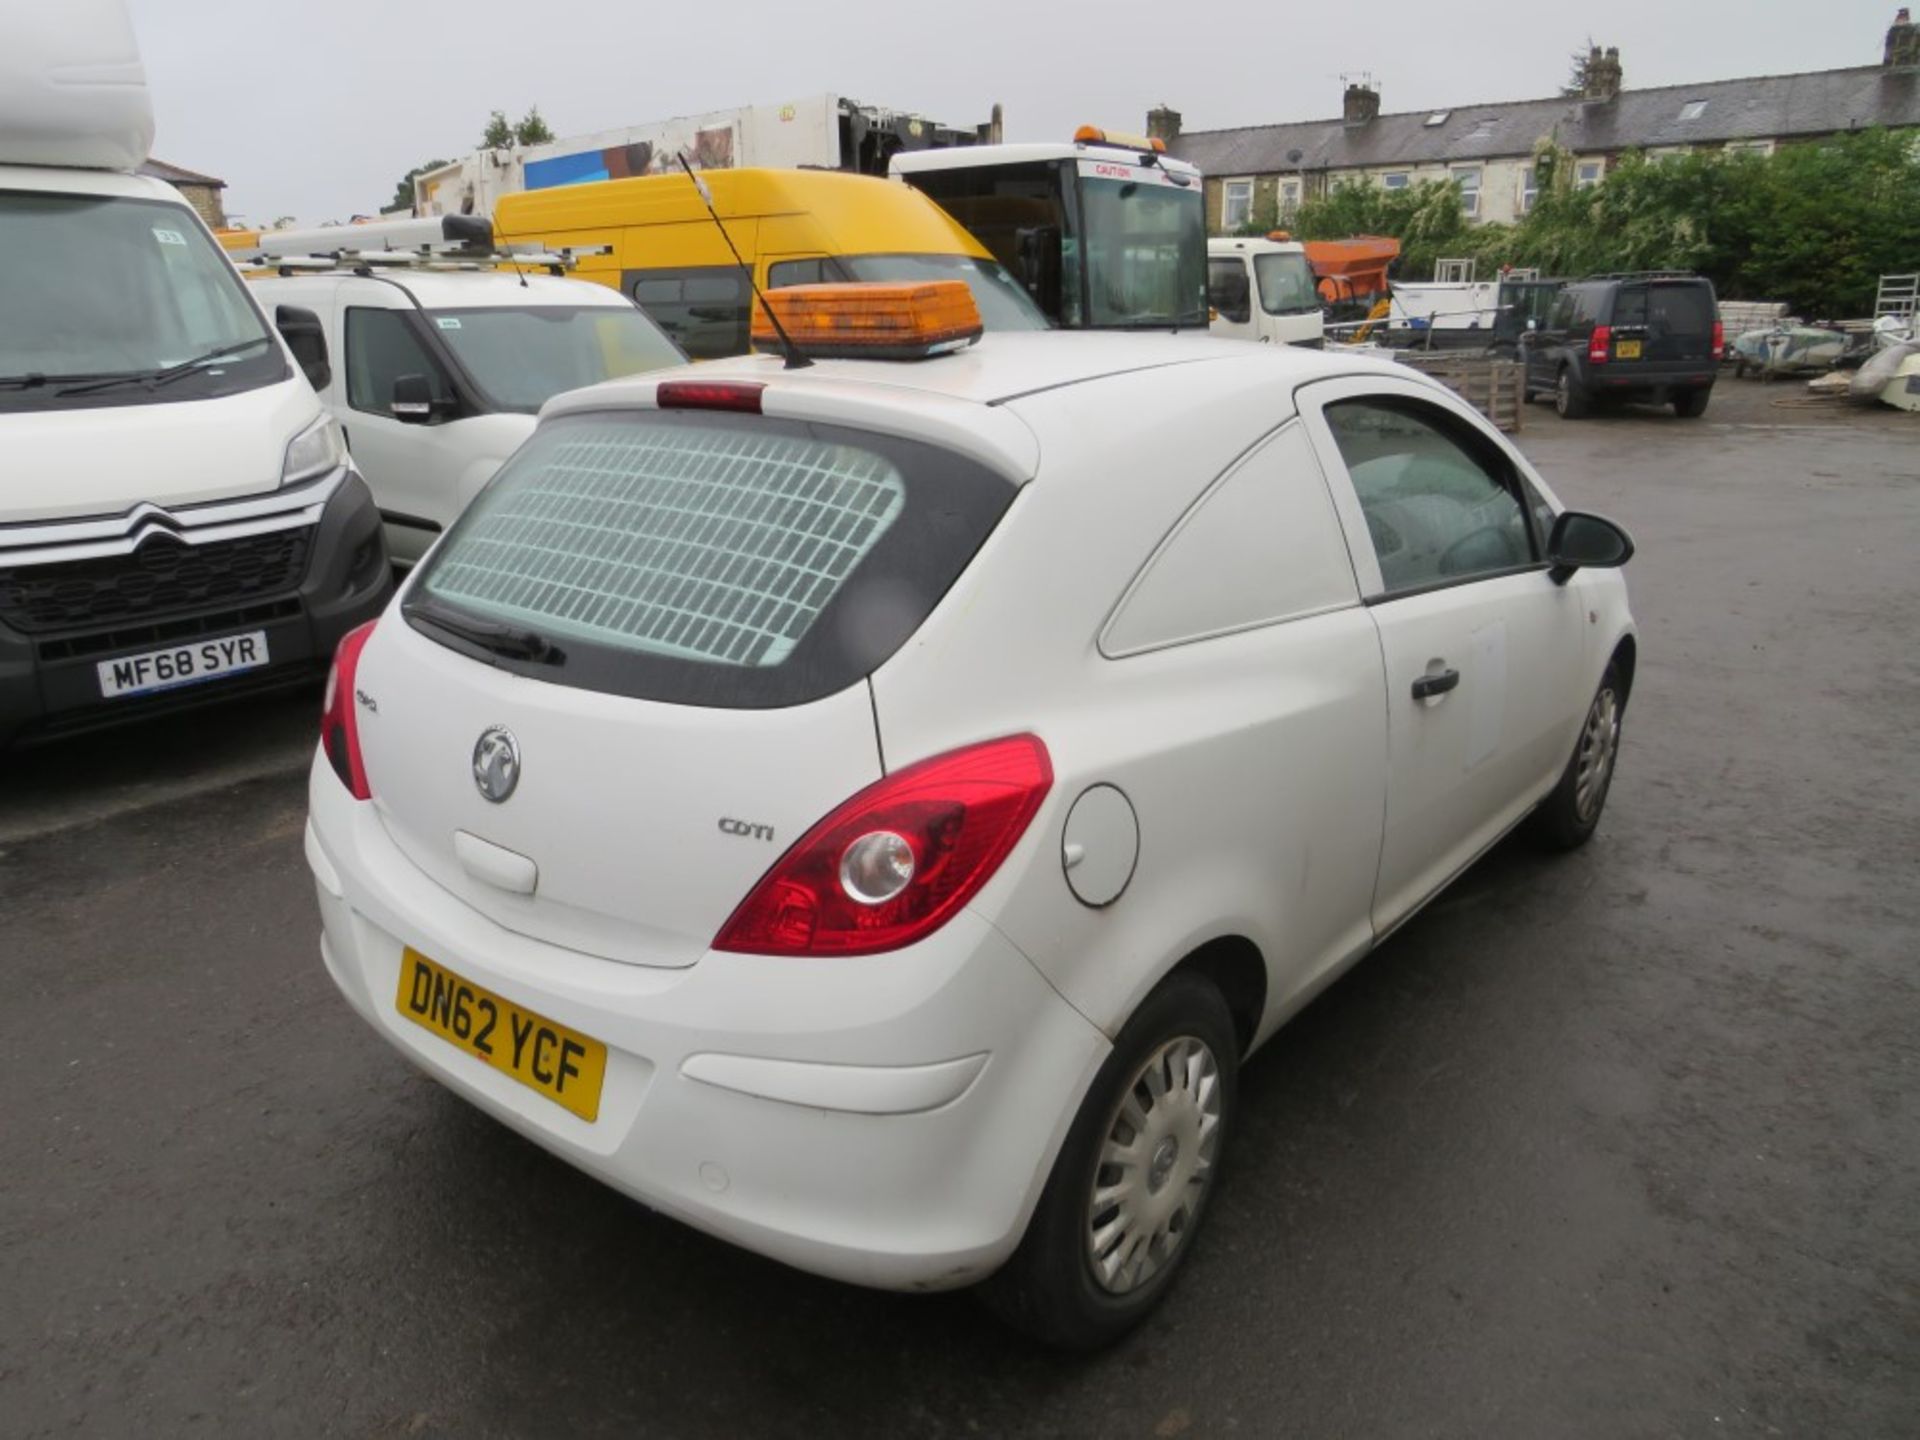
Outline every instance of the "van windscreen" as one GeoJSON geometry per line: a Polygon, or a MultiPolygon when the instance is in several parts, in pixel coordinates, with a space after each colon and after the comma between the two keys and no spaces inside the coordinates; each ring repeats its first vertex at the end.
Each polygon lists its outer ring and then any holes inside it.
{"type": "Polygon", "coordinates": [[[1012,485],[962,457],[911,441],[763,417],[637,411],[565,416],[541,427],[458,521],[411,588],[406,614],[426,634],[543,680],[660,701],[738,708],[796,704],[834,692],[870,673],[916,629],[967,563],[1016,493],[1012,485]],[[504,650],[487,639],[509,631],[519,638],[504,650]]]}

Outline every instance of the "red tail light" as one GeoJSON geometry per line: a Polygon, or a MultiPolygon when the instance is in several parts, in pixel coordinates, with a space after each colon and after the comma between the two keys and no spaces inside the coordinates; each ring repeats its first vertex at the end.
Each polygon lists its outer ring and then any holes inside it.
{"type": "Polygon", "coordinates": [[[355,706],[355,683],[359,657],[377,622],[370,621],[349,632],[339,643],[329,675],[323,705],[321,745],[335,773],[356,800],[367,801],[371,796],[360,747],[355,706]]]}
{"type": "Polygon", "coordinates": [[[1043,743],[1033,735],[1019,735],[965,748],[909,766],[867,788],[820,821],[780,859],[736,910],[713,942],[718,950],[773,955],[858,955],[903,948],[936,930],[985,885],[1027,829],[1052,784],[1051,760],[1043,743]]]}
{"type": "Polygon", "coordinates": [[[1725,343],[1723,322],[1717,319],[1713,322],[1712,331],[1712,352],[1716,361],[1725,357],[1725,343]]]}
{"type": "Polygon", "coordinates": [[[1590,363],[1599,364],[1607,362],[1609,358],[1611,338],[1610,326],[1596,325],[1591,333],[1589,342],[1588,357],[1590,363]]]}

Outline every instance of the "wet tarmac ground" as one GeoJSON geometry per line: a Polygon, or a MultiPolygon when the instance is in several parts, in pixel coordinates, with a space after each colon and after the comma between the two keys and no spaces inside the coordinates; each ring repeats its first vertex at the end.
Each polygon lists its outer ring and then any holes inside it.
{"type": "Polygon", "coordinates": [[[1289,1026],[1243,1072],[1241,1126],[1212,1217],[1170,1302],[1128,1343],[1089,1360],[1040,1353],[998,1329],[963,1295],[916,1299],[865,1292],[795,1274],[655,1217],[518,1139],[415,1073],[347,1011],[321,969],[301,839],[316,695],[255,704],[0,760],[0,1436],[1906,1436],[1920,1432],[1920,416],[1850,415],[1773,405],[1793,392],[1726,380],[1703,421],[1643,411],[1570,424],[1535,406],[1520,440],[1567,502],[1621,519],[1640,545],[1629,573],[1643,640],[1618,781],[1596,841],[1558,860],[1509,841],[1289,1026]]]}

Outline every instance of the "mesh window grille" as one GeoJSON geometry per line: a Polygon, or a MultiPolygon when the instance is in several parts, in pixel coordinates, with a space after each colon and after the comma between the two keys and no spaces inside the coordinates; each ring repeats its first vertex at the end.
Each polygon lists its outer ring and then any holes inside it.
{"type": "Polygon", "coordinates": [[[484,494],[427,581],[432,594],[467,607],[654,653],[707,662],[767,668],[781,663],[900,514],[906,497],[902,477],[889,461],[866,450],[814,440],[690,426],[586,426],[552,437],[545,457],[524,456],[511,483],[484,494]]]}

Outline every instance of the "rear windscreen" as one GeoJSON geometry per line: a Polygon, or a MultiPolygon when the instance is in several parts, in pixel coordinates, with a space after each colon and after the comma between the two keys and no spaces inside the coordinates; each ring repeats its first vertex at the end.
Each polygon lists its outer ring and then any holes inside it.
{"type": "Polygon", "coordinates": [[[1710,332],[1714,316],[1714,304],[1711,291],[1703,284],[1656,284],[1645,286],[1622,286],[1616,300],[1613,323],[1617,327],[1645,326],[1667,334],[1689,336],[1705,336],[1710,332]]]}
{"type": "Polygon", "coordinates": [[[799,703],[850,685],[894,652],[943,595],[1013,498],[1014,486],[969,462],[927,445],[795,422],[717,414],[636,412],[565,417],[541,427],[437,547],[411,592],[407,612],[437,639],[486,651],[487,626],[537,635],[546,658],[527,661],[525,636],[489,660],[553,681],[668,702],[750,707],[799,703]]]}

